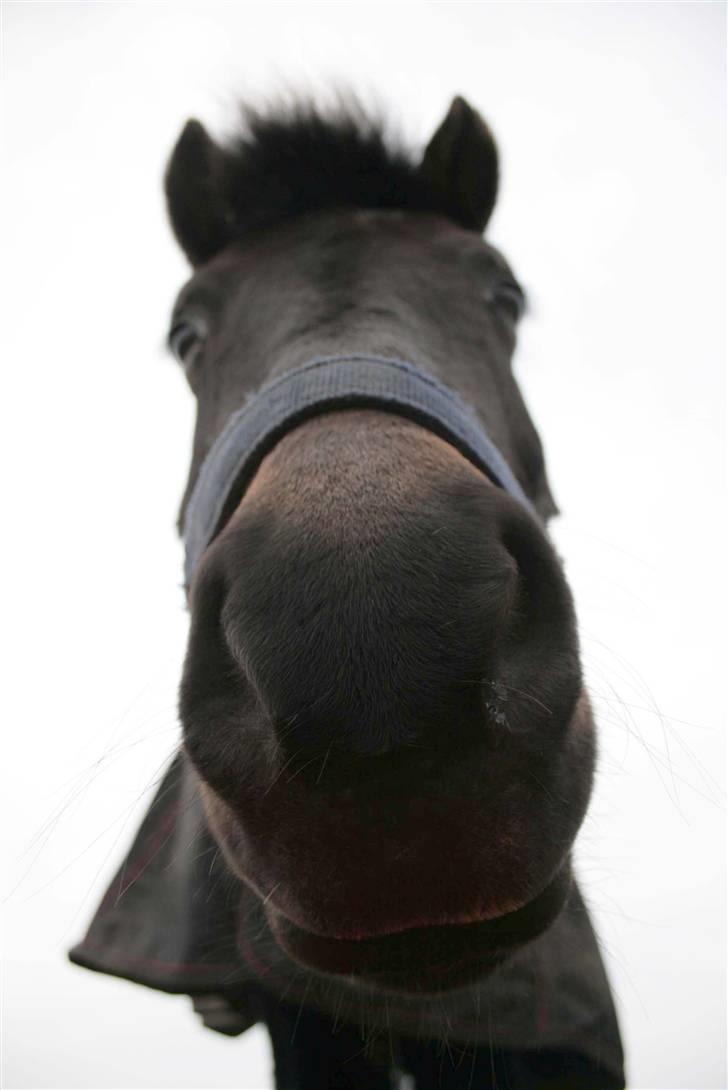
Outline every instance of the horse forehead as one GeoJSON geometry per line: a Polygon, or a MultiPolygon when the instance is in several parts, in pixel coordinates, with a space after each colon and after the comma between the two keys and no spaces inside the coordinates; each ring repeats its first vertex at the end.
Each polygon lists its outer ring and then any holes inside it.
{"type": "Polygon", "coordinates": [[[330,262],[332,253],[367,263],[379,261],[376,272],[383,274],[397,269],[397,259],[426,254],[434,267],[441,260],[457,263],[461,256],[497,253],[486,242],[440,216],[429,213],[415,213],[394,209],[352,209],[311,213],[283,222],[248,239],[237,242],[222,251],[202,267],[182,290],[180,300],[188,292],[194,292],[196,284],[211,291],[223,291],[245,283],[249,276],[258,285],[308,274],[330,262]]]}

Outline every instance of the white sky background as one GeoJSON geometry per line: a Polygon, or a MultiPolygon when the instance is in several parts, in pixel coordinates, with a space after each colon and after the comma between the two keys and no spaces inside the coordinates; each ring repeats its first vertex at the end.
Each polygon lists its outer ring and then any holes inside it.
{"type": "Polygon", "coordinates": [[[186,634],[179,547],[173,526],[190,447],[194,409],[182,378],[162,353],[169,305],[187,272],[166,225],[160,185],[165,160],[186,116],[198,115],[219,134],[233,124],[235,99],[285,87],[325,88],[332,78],[383,100],[415,145],[428,139],[456,91],[465,94],[490,120],[502,148],[503,190],[488,236],[507,254],[532,297],[517,356],[517,372],[546,447],[552,482],[564,515],[553,529],[577,598],[586,667],[602,725],[598,788],[578,845],[578,869],[604,945],[624,1032],[632,1089],[725,1087],[724,628],[723,580],[725,236],[724,5],[715,4],[238,4],[4,3],[3,89],[5,134],[2,423],[5,521],[2,601],[6,625],[2,837],[10,880],[6,912],[5,1079],[8,1087],[270,1087],[268,1045],[260,1027],[232,1042],[198,1027],[187,1002],[68,966],[63,950],[80,936],[150,797],[154,780],[176,740],[175,690],[186,634]]]}

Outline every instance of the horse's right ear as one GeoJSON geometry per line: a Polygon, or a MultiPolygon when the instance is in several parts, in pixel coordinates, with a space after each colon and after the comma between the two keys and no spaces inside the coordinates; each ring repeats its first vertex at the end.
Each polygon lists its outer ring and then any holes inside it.
{"type": "Polygon", "coordinates": [[[190,119],[183,129],[170,158],[165,177],[165,188],[169,217],[176,238],[192,265],[196,266],[209,259],[227,244],[231,236],[231,219],[225,192],[226,153],[213,140],[199,121],[190,119]]]}

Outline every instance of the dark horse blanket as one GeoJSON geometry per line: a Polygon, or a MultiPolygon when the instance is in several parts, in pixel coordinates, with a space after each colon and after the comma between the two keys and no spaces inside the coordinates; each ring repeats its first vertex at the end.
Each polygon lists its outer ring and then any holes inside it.
{"type": "MultiPolygon", "coordinates": [[[[442,995],[415,997],[380,994],[355,981],[304,972],[279,949],[269,931],[258,898],[230,873],[207,827],[196,776],[183,754],[177,756],[168,770],[125,861],[110,886],[84,939],[69,954],[74,963],[171,993],[188,993],[209,1028],[236,1035],[266,1016],[259,996],[277,997],[331,1017],[338,1025],[385,1026],[406,1038],[481,1044],[491,1049],[564,1053],[584,1059],[591,1074],[570,1086],[615,1088],[624,1087],[622,1050],[614,1008],[595,937],[579,891],[575,886],[565,909],[547,931],[481,982],[442,995]]],[[[559,1079],[539,1085],[564,1086],[559,1079]]]]}

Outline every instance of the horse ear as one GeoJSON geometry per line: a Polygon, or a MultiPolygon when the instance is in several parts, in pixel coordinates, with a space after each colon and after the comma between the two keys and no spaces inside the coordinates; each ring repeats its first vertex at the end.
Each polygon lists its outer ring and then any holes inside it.
{"type": "Polygon", "coordinates": [[[482,232],[487,224],[495,204],[498,182],[498,154],[492,134],[480,115],[462,97],[456,96],[446,117],[428,144],[419,169],[421,174],[445,202],[450,215],[465,228],[482,232]]]}
{"type": "Polygon", "coordinates": [[[226,154],[213,140],[199,121],[190,119],[184,127],[170,157],[165,176],[165,190],[170,221],[176,238],[192,265],[196,266],[212,257],[230,241],[232,217],[229,212],[225,194],[226,154]]]}

